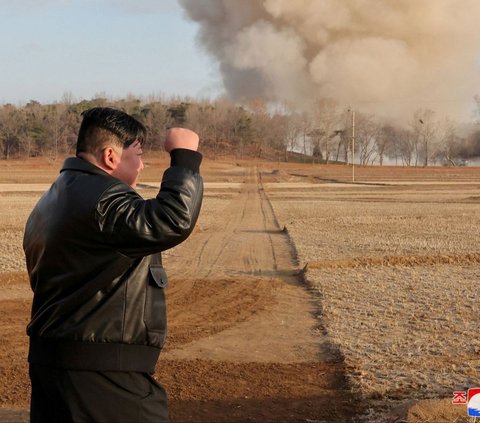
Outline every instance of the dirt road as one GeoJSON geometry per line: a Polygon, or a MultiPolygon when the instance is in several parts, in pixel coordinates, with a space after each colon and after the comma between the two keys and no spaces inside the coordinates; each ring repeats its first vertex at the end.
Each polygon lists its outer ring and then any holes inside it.
{"type": "MultiPolygon", "coordinates": [[[[322,330],[319,302],[304,284],[295,259],[295,253],[287,234],[279,227],[265,192],[257,168],[246,168],[243,183],[225,207],[215,211],[211,224],[198,228],[188,241],[165,255],[164,263],[170,275],[170,283],[167,291],[169,331],[166,347],[157,366],[156,376],[169,392],[171,420],[186,422],[299,422],[312,421],[345,422],[361,411],[359,405],[350,395],[345,384],[343,361],[322,330]]],[[[26,346],[23,336],[23,322],[18,322],[18,315],[28,321],[29,301],[21,295],[2,302],[2,328],[21,354],[11,350],[11,344],[3,342],[1,371],[6,383],[0,394],[3,399],[2,408],[25,407],[28,402],[28,380],[23,362],[26,346]]],[[[14,413],[4,411],[0,421],[26,421],[26,412],[14,413]]],[[[25,287],[25,276],[16,275],[17,285],[25,287]]]]}
{"type": "Polygon", "coordinates": [[[189,241],[175,250],[166,260],[166,267],[172,270],[172,283],[168,291],[170,332],[168,346],[159,363],[157,375],[167,386],[170,392],[172,418],[181,421],[347,421],[358,409],[358,405],[347,395],[341,359],[329,343],[322,331],[318,302],[304,285],[295,258],[295,253],[287,235],[278,225],[256,169],[248,168],[240,192],[221,210],[217,211],[212,224],[195,233],[189,241]]]}

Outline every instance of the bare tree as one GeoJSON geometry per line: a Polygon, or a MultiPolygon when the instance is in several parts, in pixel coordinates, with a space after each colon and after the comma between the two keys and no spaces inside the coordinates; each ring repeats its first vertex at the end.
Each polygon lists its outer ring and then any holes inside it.
{"type": "Polygon", "coordinates": [[[318,157],[322,157],[328,165],[334,150],[333,139],[338,133],[340,117],[337,104],[334,101],[325,99],[317,99],[313,104],[310,114],[311,122],[311,128],[310,132],[314,148],[318,157]]]}
{"type": "Polygon", "coordinates": [[[270,124],[270,117],[266,101],[262,98],[258,97],[251,100],[248,105],[251,112],[252,126],[252,139],[254,147],[256,151],[255,155],[261,158],[267,144],[267,140],[266,135],[270,129],[269,122],[270,124]]]}
{"type": "Polygon", "coordinates": [[[415,160],[416,165],[417,156],[416,152],[417,146],[417,139],[412,130],[406,129],[397,129],[396,134],[396,144],[398,148],[398,152],[401,158],[403,166],[412,166],[415,160]]]}
{"type": "Polygon", "coordinates": [[[373,115],[367,115],[356,112],[355,137],[355,142],[359,152],[360,164],[364,165],[373,164],[377,156],[377,146],[376,141],[379,135],[380,128],[373,115]]]}
{"type": "Polygon", "coordinates": [[[428,109],[418,109],[414,114],[411,124],[412,129],[415,136],[416,164],[415,162],[416,167],[418,163],[418,159],[423,159],[423,165],[428,166],[430,159],[434,157],[435,153],[433,146],[435,139],[436,132],[435,111],[428,109]]]}
{"type": "Polygon", "coordinates": [[[226,122],[228,129],[228,135],[241,159],[243,159],[245,151],[245,146],[252,143],[253,135],[252,118],[250,113],[244,108],[239,106],[234,108],[230,108],[226,118],[226,122]]]}
{"type": "MultiPolygon", "coordinates": [[[[387,124],[382,127],[382,134],[381,136],[385,138],[384,143],[384,155],[395,161],[395,165],[399,165],[398,164],[399,157],[401,159],[401,151],[402,138],[404,131],[402,128],[395,126],[391,124],[387,124]]],[[[380,155],[380,149],[379,152],[380,155]]]]}
{"type": "Polygon", "coordinates": [[[440,143],[438,151],[438,158],[446,163],[456,167],[458,161],[458,157],[459,147],[464,144],[465,140],[464,140],[457,135],[457,130],[458,126],[455,122],[448,118],[446,118],[439,127],[439,133],[440,143]]]}
{"type": "Polygon", "coordinates": [[[297,113],[293,113],[288,116],[286,128],[285,149],[285,161],[288,161],[288,152],[296,150],[301,139],[302,133],[302,115],[297,113]]]}
{"type": "Polygon", "coordinates": [[[308,134],[311,141],[312,147],[312,164],[316,162],[319,163],[323,160],[323,156],[322,152],[321,143],[322,139],[324,139],[325,134],[323,130],[319,128],[316,128],[312,130],[308,134]]]}
{"type": "Polygon", "coordinates": [[[46,137],[43,143],[44,145],[49,146],[49,154],[52,160],[57,160],[59,155],[63,156],[70,151],[76,141],[75,129],[77,121],[73,114],[69,110],[68,104],[62,103],[58,103],[43,107],[43,123],[45,130],[44,136],[46,137]]]}
{"type": "Polygon", "coordinates": [[[13,154],[17,153],[20,149],[20,142],[22,130],[24,129],[22,115],[22,111],[10,104],[7,104],[0,109],[0,144],[3,158],[6,160],[10,159],[13,154]]]}
{"type": "Polygon", "coordinates": [[[393,153],[392,156],[396,157],[395,147],[396,135],[396,128],[391,125],[385,125],[380,128],[378,135],[376,139],[376,143],[379,161],[379,165],[382,166],[386,155],[389,155],[389,153],[393,153]]]}
{"type": "Polygon", "coordinates": [[[302,149],[304,161],[305,161],[306,157],[310,152],[310,148],[308,146],[308,139],[309,141],[308,135],[311,129],[311,122],[309,117],[307,113],[302,113],[300,121],[301,135],[302,145],[302,149]]]}
{"type": "Polygon", "coordinates": [[[340,156],[340,152],[343,148],[343,159],[345,163],[349,163],[349,153],[351,152],[352,142],[352,112],[350,109],[346,109],[339,115],[339,119],[338,128],[334,131],[338,138],[337,145],[336,157],[336,161],[338,161],[340,156]]]}
{"type": "Polygon", "coordinates": [[[142,120],[146,127],[148,132],[147,144],[145,147],[146,149],[157,150],[163,148],[166,129],[174,124],[167,110],[168,106],[164,103],[157,101],[154,98],[150,98],[151,101],[144,105],[141,110],[142,120]]]}

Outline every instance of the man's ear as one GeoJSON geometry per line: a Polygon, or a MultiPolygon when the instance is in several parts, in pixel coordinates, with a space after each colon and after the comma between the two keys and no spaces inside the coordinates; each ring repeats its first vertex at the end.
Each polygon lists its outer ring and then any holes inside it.
{"type": "Polygon", "coordinates": [[[116,152],[114,148],[110,147],[106,147],[108,148],[103,149],[101,155],[102,153],[101,159],[102,165],[106,167],[108,170],[112,171],[116,169],[120,160],[120,156],[119,156],[118,152],[116,152]]]}

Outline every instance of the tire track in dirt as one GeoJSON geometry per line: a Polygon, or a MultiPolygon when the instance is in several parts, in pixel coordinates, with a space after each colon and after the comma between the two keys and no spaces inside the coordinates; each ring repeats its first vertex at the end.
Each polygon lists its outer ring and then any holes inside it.
{"type": "MultiPolygon", "coordinates": [[[[175,274],[181,279],[203,279],[210,278],[219,279],[238,274],[255,274],[255,271],[270,270],[274,268],[275,263],[270,254],[262,244],[265,239],[266,219],[263,214],[258,193],[258,179],[254,170],[250,169],[245,181],[244,188],[228,205],[219,215],[214,224],[207,228],[200,234],[196,233],[192,240],[176,249],[176,256],[180,256],[177,263],[174,259],[171,267],[175,269],[175,274]],[[238,258],[247,259],[248,264],[244,265],[238,258]],[[200,255],[197,249],[198,244],[202,245],[200,255]],[[252,267],[256,263],[260,267],[256,269],[252,267]],[[250,240],[260,241],[260,245],[250,240]]],[[[271,230],[278,231],[277,227],[267,227],[271,230]]]]}
{"type": "Polygon", "coordinates": [[[156,375],[166,386],[170,396],[172,419],[182,421],[303,421],[307,419],[332,422],[348,420],[360,410],[349,394],[344,375],[343,360],[324,334],[319,319],[319,305],[304,284],[296,259],[294,249],[286,233],[280,229],[256,168],[247,168],[242,189],[216,217],[213,224],[193,234],[189,241],[178,247],[164,260],[172,282],[167,291],[169,331],[166,347],[159,362],[156,375]]]}

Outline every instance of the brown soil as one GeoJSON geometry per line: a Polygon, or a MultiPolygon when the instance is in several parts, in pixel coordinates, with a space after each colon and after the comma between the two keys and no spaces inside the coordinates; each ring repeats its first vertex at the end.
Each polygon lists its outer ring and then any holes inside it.
{"type": "MultiPolygon", "coordinates": [[[[168,292],[169,334],[166,347],[157,366],[156,376],[169,392],[172,421],[193,422],[297,422],[314,421],[345,422],[362,413],[359,400],[350,394],[342,358],[324,333],[317,302],[304,284],[287,234],[280,229],[255,168],[240,169],[244,183],[222,210],[218,210],[211,225],[196,231],[187,242],[166,254],[164,261],[170,276],[168,292]]],[[[0,278],[0,374],[3,382],[0,386],[0,407],[9,410],[0,415],[0,421],[26,421],[29,393],[26,359],[27,341],[24,328],[29,319],[30,293],[24,273],[2,273],[0,278]],[[18,414],[12,414],[12,409],[24,409],[18,414]]]]}

